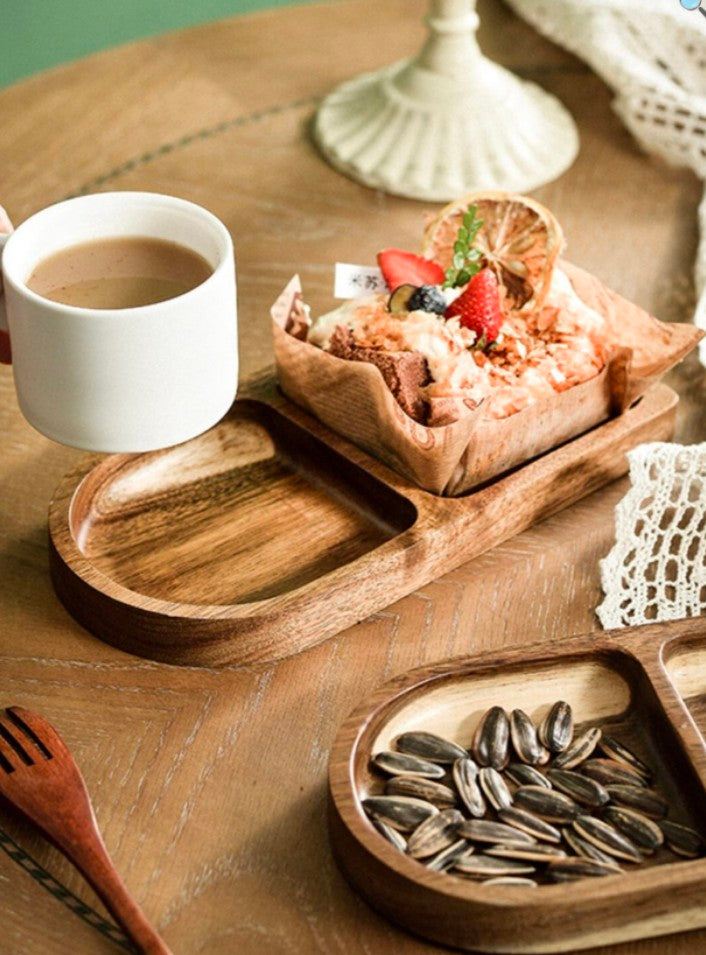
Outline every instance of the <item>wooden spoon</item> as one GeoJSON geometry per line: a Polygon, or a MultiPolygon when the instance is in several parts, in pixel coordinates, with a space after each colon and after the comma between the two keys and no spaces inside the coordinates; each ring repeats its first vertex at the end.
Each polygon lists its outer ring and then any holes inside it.
{"type": "Polygon", "coordinates": [[[105,848],[83,778],[67,746],[49,723],[37,714],[20,707],[9,707],[0,716],[0,795],[40,829],[45,836],[81,871],[125,933],[145,955],[171,955],[170,950],[152,928],[120,878],[105,848]]]}

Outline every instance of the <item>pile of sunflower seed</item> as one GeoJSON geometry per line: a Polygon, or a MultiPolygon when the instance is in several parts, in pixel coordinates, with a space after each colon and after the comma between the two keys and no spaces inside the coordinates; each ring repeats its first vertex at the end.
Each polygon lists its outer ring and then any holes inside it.
{"type": "Polygon", "coordinates": [[[697,831],[667,819],[669,806],[664,796],[651,786],[653,772],[637,754],[598,727],[590,727],[575,735],[572,708],[564,701],[555,702],[538,728],[520,708],[508,713],[500,706],[491,707],[481,718],[469,750],[430,732],[405,732],[396,739],[396,751],[377,752],[372,761],[375,770],[385,775],[384,793],[363,798],[362,805],[373,825],[392,845],[431,869],[492,884],[533,886],[624,872],[624,863],[638,864],[665,848],[682,857],[694,858],[702,854],[703,844],[697,831]]]}

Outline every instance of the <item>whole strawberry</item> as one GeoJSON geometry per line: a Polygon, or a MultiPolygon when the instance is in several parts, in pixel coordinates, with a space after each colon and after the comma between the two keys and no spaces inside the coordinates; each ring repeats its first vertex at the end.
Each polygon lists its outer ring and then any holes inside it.
{"type": "Polygon", "coordinates": [[[446,308],[445,318],[459,317],[461,325],[475,332],[479,343],[483,345],[488,345],[496,340],[504,320],[501,304],[497,278],[489,268],[484,268],[472,277],[463,292],[446,308]]]}

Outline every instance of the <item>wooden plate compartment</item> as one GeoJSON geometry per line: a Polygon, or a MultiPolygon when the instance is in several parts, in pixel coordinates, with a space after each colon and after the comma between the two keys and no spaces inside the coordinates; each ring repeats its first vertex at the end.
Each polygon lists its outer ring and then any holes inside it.
{"type": "Polygon", "coordinates": [[[295,424],[287,424],[273,409],[257,401],[238,401],[227,419],[199,439],[153,455],[114,456],[104,461],[77,487],[70,514],[70,531],[85,557],[102,573],[120,585],[148,597],[194,604],[243,604],[285,594],[372,551],[415,523],[416,511],[407,500],[339,454],[328,450],[295,424]]]}
{"type": "Polygon", "coordinates": [[[642,441],[667,439],[672,433],[677,398],[667,386],[657,385],[629,411],[464,497],[442,498],[418,489],[283,398],[270,374],[248,383],[226,417],[210,431],[174,448],[145,454],[86,458],[61,482],[50,505],[50,567],[56,593],[77,621],[102,639],[132,653],[170,663],[213,666],[267,662],[307,649],[626,473],[626,452],[642,441]]]}
{"type": "Polygon", "coordinates": [[[704,813],[706,774],[703,739],[681,719],[680,705],[660,661],[661,651],[674,636],[706,632],[706,621],[696,621],[574,639],[565,643],[459,660],[405,674],[376,691],[343,725],[332,750],[330,765],[330,828],[334,853],[346,877],[374,908],[413,932],[443,944],[485,952],[562,952],[705,926],[706,859],[683,861],[665,849],[640,866],[625,865],[625,874],[561,885],[542,885],[535,889],[485,886],[461,877],[435,873],[393,848],[374,829],[362,811],[360,800],[370,793],[382,791],[380,775],[370,769],[370,754],[389,748],[401,731],[413,729],[431,730],[468,746],[480,715],[492,705],[523,708],[537,721],[556,698],[568,699],[580,724],[600,725],[635,749],[654,769],[655,785],[670,802],[669,818],[706,833],[704,813]]]}
{"type": "Polygon", "coordinates": [[[665,666],[671,681],[680,697],[687,712],[701,735],[702,739],[706,740],[706,638],[695,640],[679,640],[670,646],[665,654],[665,666]]]}

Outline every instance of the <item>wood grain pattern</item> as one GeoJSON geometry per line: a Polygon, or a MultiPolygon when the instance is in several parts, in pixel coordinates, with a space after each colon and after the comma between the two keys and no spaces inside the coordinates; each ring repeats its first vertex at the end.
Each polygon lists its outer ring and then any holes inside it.
{"type": "Polygon", "coordinates": [[[151,926],[140,908],[131,896],[110,858],[95,820],[93,808],[80,770],[62,739],[44,718],[22,707],[8,707],[0,716],[0,797],[42,832],[78,869],[93,887],[126,935],[143,955],[170,955],[170,951],[151,926]]]}
{"type": "MultiPolygon", "coordinates": [[[[332,860],[326,829],[326,770],[329,751],[341,722],[375,687],[401,672],[453,656],[552,639],[558,642],[598,627],[593,608],[601,601],[598,564],[614,540],[614,508],[628,486],[619,480],[399,600],[326,642],[276,664],[221,668],[174,667],[139,659],[97,640],[66,613],[54,594],[48,571],[47,511],[53,491],[65,473],[84,458],[33,433],[18,411],[10,369],[0,367],[0,682],[4,699],[43,713],[59,730],[82,767],[106,841],[125,880],[177,955],[383,955],[426,955],[440,948],[404,932],[372,910],[349,888],[332,860]]],[[[417,51],[427,0],[339,0],[226,21],[110,51],[0,91],[0,199],[16,222],[51,202],[84,189],[146,189],[178,194],[206,205],[228,224],[236,244],[243,374],[272,364],[269,305],[296,270],[316,311],[331,307],[332,261],[370,262],[384,246],[417,247],[425,205],[366,190],[323,165],[306,134],[316,100],[343,80],[417,51]]],[[[501,3],[479,0],[481,46],[493,57],[560,96],[580,124],[581,153],[565,176],[535,193],[564,224],[569,258],[663,320],[689,321],[693,302],[691,271],[697,238],[696,211],[702,190],[695,176],[648,158],[635,146],[610,107],[610,92],[585,66],[539,37],[501,3]]],[[[10,955],[105,955],[119,951],[0,851],[4,950],[10,955]]],[[[679,396],[676,437],[683,442],[706,440],[706,375],[693,356],[668,376],[679,396]]],[[[706,945],[705,929],[616,945],[597,944],[591,955],[691,955],[706,945]]],[[[101,904],[55,849],[3,813],[0,823],[70,888],[97,908],[101,904]]]]}
{"type": "Polygon", "coordinates": [[[706,740],[706,641],[696,640],[694,641],[683,641],[674,646],[670,646],[665,654],[665,666],[671,682],[683,705],[683,713],[694,726],[703,739],[706,740]]]}
{"type": "Polygon", "coordinates": [[[144,455],[114,455],[64,478],[50,507],[51,571],[57,594],[73,616],[93,633],[123,649],[169,663],[220,665],[269,662],[307,648],[530,526],[536,520],[569,505],[627,471],[626,452],[643,441],[667,439],[672,436],[677,397],[667,386],[656,386],[632,409],[464,497],[442,498],[419,489],[335,435],[280,396],[271,376],[243,390],[261,399],[242,397],[219,427],[172,450],[144,455]]]}
{"type": "Polygon", "coordinates": [[[432,732],[468,748],[481,716],[492,706],[520,707],[538,724],[555,699],[565,699],[573,708],[578,731],[591,725],[606,728],[645,760],[655,774],[651,784],[668,799],[671,820],[704,831],[703,802],[706,795],[706,744],[697,730],[683,719],[683,704],[677,699],[661,657],[686,641],[698,639],[697,653],[706,647],[706,622],[700,620],[634,628],[589,640],[585,638],[470,657],[409,672],[378,689],[346,720],[332,748],[329,774],[331,833],[338,862],[347,877],[373,906],[411,931],[443,944],[486,952],[563,952],[705,926],[706,858],[685,862],[663,848],[646,864],[627,866],[620,876],[564,885],[541,885],[536,891],[486,886],[432,871],[392,847],[376,832],[361,808],[360,800],[382,791],[380,777],[370,765],[373,754],[392,748],[399,733],[420,730],[432,732]]]}

